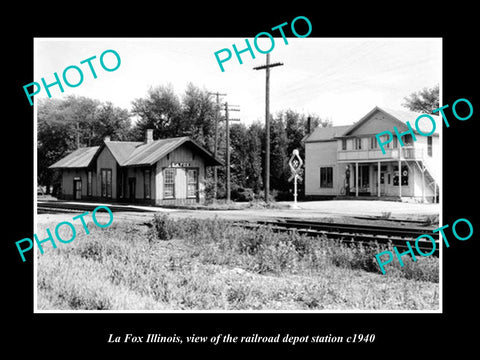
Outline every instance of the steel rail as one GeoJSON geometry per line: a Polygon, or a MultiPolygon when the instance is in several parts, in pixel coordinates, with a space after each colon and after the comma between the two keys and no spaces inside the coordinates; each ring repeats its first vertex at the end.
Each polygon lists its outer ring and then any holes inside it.
{"type": "MultiPolygon", "coordinates": [[[[391,244],[403,249],[408,248],[406,241],[411,240],[411,246],[415,247],[414,242],[418,236],[428,233],[435,239],[436,247],[434,254],[438,255],[439,251],[439,242],[432,233],[425,229],[415,229],[415,231],[409,231],[412,229],[398,229],[398,227],[390,227],[384,226],[380,231],[374,226],[369,226],[327,223],[316,223],[309,221],[304,221],[296,220],[291,222],[286,219],[281,221],[235,222],[235,225],[248,228],[270,227],[272,230],[282,232],[290,232],[295,231],[298,233],[313,237],[320,237],[324,236],[329,239],[336,239],[347,244],[371,244],[375,242],[379,244],[391,244]],[[389,234],[387,230],[391,230],[393,234],[389,234]]],[[[432,249],[432,244],[430,240],[422,238],[418,240],[418,248],[425,253],[430,253],[432,249]]]]}

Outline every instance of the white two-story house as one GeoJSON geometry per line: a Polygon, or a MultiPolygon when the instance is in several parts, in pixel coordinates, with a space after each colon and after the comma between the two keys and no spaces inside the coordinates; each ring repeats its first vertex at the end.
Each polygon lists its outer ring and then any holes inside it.
{"type": "MultiPolygon", "coordinates": [[[[376,107],[351,126],[336,126],[325,128],[318,127],[304,139],[305,147],[305,194],[307,198],[332,198],[341,196],[356,197],[367,197],[428,202],[438,201],[441,178],[441,152],[440,135],[442,120],[437,116],[432,116],[436,123],[436,131],[430,136],[422,136],[415,130],[415,121],[421,114],[408,111],[387,110],[376,107]],[[375,135],[388,129],[393,135],[393,141],[384,146],[386,154],[382,153],[375,135]],[[399,140],[394,131],[395,126],[400,134],[408,131],[407,122],[412,126],[416,140],[408,133],[401,136],[404,146],[400,146],[399,140]]],[[[429,133],[433,126],[428,122],[428,127],[424,122],[420,129],[425,133],[429,133]]]]}

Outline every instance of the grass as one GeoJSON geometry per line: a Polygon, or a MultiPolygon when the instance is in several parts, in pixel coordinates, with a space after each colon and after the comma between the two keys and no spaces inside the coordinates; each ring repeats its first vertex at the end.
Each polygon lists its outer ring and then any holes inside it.
{"type": "Polygon", "coordinates": [[[267,203],[263,200],[259,199],[255,199],[248,202],[240,202],[221,200],[217,200],[208,202],[204,204],[188,204],[180,205],[174,204],[168,205],[161,205],[161,207],[168,208],[178,209],[197,210],[240,210],[248,208],[259,209],[285,209],[289,208],[289,204],[281,204],[274,201],[271,201],[267,203]]]}
{"type": "Polygon", "coordinates": [[[387,275],[381,275],[373,255],[384,250],[377,245],[371,246],[345,244],[335,240],[310,238],[294,233],[274,233],[271,228],[247,229],[233,226],[229,221],[215,219],[187,219],[175,220],[165,216],[155,216],[150,227],[119,222],[103,230],[89,224],[90,236],[78,231],[76,240],[68,244],[59,244],[57,249],[47,249],[44,255],[38,254],[38,309],[76,309],[99,310],[131,309],[152,310],[216,310],[262,310],[381,309],[437,309],[439,300],[438,289],[438,259],[431,257],[421,258],[416,262],[405,260],[405,268],[393,263],[386,266],[387,275]]]}

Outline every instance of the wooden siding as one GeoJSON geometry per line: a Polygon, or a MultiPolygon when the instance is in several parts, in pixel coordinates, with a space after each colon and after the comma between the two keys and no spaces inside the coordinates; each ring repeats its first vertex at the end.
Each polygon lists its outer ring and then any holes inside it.
{"type": "MultiPolygon", "coordinates": [[[[392,117],[385,114],[379,111],[377,111],[369,117],[370,118],[357,128],[352,131],[348,136],[369,135],[375,135],[380,132],[388,130],[394,132],[393,128],[397,127],[399,131],[405,131],[408,129],[406,125],[398,121],[395,121],[392,117]]],[[[411,125],[414,126],[414,124],[411,125]]],[[[362,146],[363,149],[363,143],[362,146]]]]}
{"type": "Polygon", "coordinates": [[[72,199],[74,194],[73,183],[74,177],[80,177],[82,181],[82,199],[89,199],[101,201],[106,200],[128,202],[143,203],[160,205],[165,204],[185,204],[202,203],[205,199],[205,185],[206,167],[204,158],[191,146],[184,144],[171,152],[152,166],[126,167],[120,167],[108,148],[104,147],[98,156],[92,170],[92,195],[87,197],[87,169],[62,169],[62,197],[66,199],[72,199]],[[163,169],[171,167],[176,163],[175,190],[175,199],[163,199],[163,169]],[[198,169],[198,194],[196,198],[187,198],[187,180],[186,173],[187,169],[198,169]],[[112,169],[112,198],[106,198],[101,196],[101,169],[112,169]],[[144,187],[144,179],[145,169],[150,169],[150,199],[145,198],[144,187]],[[135,185],[134,194],[130,194],[130,179],[134,179],[135,185]],[[121,185],[122,173],[124,178],[121,185]]]}
{"type": "Polygon", "coordinates": [[[155,173],[155,187],[156,189],[155,204],[169,204],[174,203],[178,204],[191,203],[196,203],[197,199],[187,199],[186,192],[186,169],[198,169],[198,200],[200,203],[204,201],[205,197],[205,163],[203,158],[199,154],[195,154],[188,145],[182,145],[157,162],[155,173]],[[175,178],[175,199],[163,199],[163,169],[172,167],[172,163],[187,163],[188,166],[175,167],[176,171],[175,178]]]}
{"type": "Polygon", "coordinates": [[[306,150],[305,167],[305,195],[309,196],[318,195],[338,195],[343,184],[342,180],[340,180],[339,172],[341,167],[344,171],[345,166],[341,164],[337,164],[337,146],[336,141],[325,142],[305,143],[306,150]],[[320,167],[332,167],[333,187],[331,188],[320,188],[320,167]]]}
{"type": "Polygon", "coordinates": [[[65,199],[73,199],[73,195],[74,191],[73,186],[74,178],[79,177],[82,182],[82,188],[81,195],[84,199],[87,195],[87,171],[84,169],[64,169],[62,175],[61,192],[62,196],[61,197],[65,199]]]}
{"type": "Polygon", "coordinates": [[[97,181],[96,193],[95,196],[102,197],[101,190],[101,169],[112,169],[112,185],[111,183],[112,188],[111,195],[112,195],[111,199],[117,199],[117,163],[110,150],[105,146],[98,156],[97,161],[97,171],[96,175],[97,181]]]}

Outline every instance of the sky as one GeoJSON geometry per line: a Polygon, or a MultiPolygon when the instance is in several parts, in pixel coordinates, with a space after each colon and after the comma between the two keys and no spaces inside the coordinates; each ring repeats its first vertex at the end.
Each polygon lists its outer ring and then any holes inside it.
{"type": "MultiPolygon", "coordinates": [[[[179,97],[183,94],[189,82],[203,89],[228,94],[221,100],[241,107],[234,115],[247,125],[256,120],[265,121],[265,70],[252,70],[257,66],[265,64],[266,56],[255,49],[252,38],[248,38],[255,55],[254,60],[248,51],[241,54],[243,64],[239,64],[232,47],[234,43],[240,51],[246,47],[245,38],[36,38],[34,44],[34,81],[40,83],[43,77],[47,84],[54,82],[54,71],[61,78],[65,68],[74,64],[83,71],[84,79],[78,87],[72,88],[65,85],[63,94],[56,85],[50,88],[52,98],[62,98],[69,95],[84,96],[110,102],[117,106],[130,110],[132,101],[146,96],[150,87],[171,84],[179,97]],[[117,70],[110,72],[103,70],[99,62],[100,55],[106,50],[115,50],[121,58],[121,63],[117,70]],[[232,53],[232,59],[223,63],[225,71],[221,70],[213,53],[227,47],[232,53]],[[88,66],[79,62],[96,55],[92,63],[98,76],[94,79],[88,66]]],[[[442,38],[287,38],[288,44],[280,37],[275,39],[275,45],[270,54],[270,63],[281,62],[285,65],[272,68],[270,74],[270,111],[273,115],[280,111],[290,109],[301,113],[318,115],[323,119],[330,119],[334,125],[349,125],[358,120],[376,106],[401,110],[404,97],[416,91],[442,83],[442,38]]],[[[104,58],[106,66],[113,67],[117,64],[113,54],[107,53],[104,58]]],[[[259,49],[268,49],[271,45],[269,38],[261,37],[258,42],[259,49]]],[[[68,70],[68,80],[73,83],[78,82],[76,70],[68,70]]],[[[44,88],[35,98],[48,98],[44,88]]]]}

